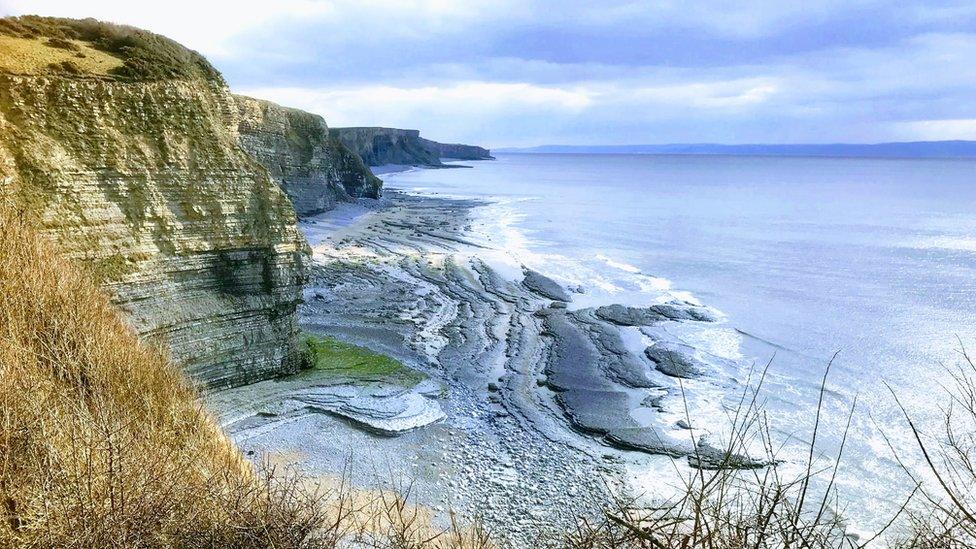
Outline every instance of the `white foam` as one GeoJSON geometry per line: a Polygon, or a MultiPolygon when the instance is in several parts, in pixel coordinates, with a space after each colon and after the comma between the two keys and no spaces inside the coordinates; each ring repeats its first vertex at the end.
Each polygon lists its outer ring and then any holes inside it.
{"type": "Polygon", "coordinates": [[[712,355],[732,361],[741,360],[744,356],[741,351],[742,335],[733,328],[722,327],[714,328],[700,328],[689,332],[686,338],[687,343],[712,355]]]}
{"type": "MultiPolygon", "coordinates": [[[[677,299],[700,304],[689,292],[674,290],[670,279],[644,274],[639,267],[599,252],[588,258],[577,258],[559,254],[538,252],[547,244],[538,240],[521,226],[527,217],[518,204],[541,199],[535,196],[511,197],[478,196],[478,200],[487,200],[485,205],[472,209],[471,231],[466,237],[489,249],[472,250],[469,254],[483,260],[507,279],[516,281],[521,279],[523,266],[537,271],[569,288],[583,288],[583,294],[575,294],[570,307],[574,309],[618,303],[640,306],[677,299]]],[[[438,194],[438,197],[473,198],[469,196],[438,194]]],[[[429,195],[425,191],[417,194],[429,195]]]]}
{"type": "Polygon", "coordinates": [[[637,280],[637,283],[641,289],[650,293],[663,292],[671,290],[672,285],[671,281],[665,278],[646,275],[640,275],[637,280]]]}
{"type": "Polygon", "coordinates": [[[637,267],[623,262],[617,261],[609,257],[599,253],[595,258],[601,261],[612,267],[629,273],[636,274],[640,273],[642,271],[637,267]]]}

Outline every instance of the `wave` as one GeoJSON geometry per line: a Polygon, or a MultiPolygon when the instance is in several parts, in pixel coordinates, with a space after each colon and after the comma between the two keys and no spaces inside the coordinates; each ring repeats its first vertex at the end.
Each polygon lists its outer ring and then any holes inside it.
{"type": "Polygon", "coordinates": [[[745,331],[738,328],[734,328],[736,332],[746,337],[760,342],[771,347],[788,352],[796,352],[796,351],[783,345],[779,344],[745,331]]]}
{"type": "Polygon", "coordinates": [[[976,252],[976,238],[968,236],[958,236],[944,235],[924,239],[916,241],[909,247],[917,249],[940,249],[953,251],[976,252]]]}
{"type": "Polygon", "coordinates": [[[637,267],[626,263],[620,262],[602,254],[596,255],[596,259],[602,261],[608,265],[617,269],[634,274],[638,274],[642,271],[637,267]]]}

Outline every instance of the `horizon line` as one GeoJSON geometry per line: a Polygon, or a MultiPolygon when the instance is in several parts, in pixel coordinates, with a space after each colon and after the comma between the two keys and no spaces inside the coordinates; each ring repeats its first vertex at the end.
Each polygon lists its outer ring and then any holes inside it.
{"type": "Polygon", "coordinates": [[[709,141],[695,142],[636,143],[602,144],[586,144],[546,143],[538,145],[493,147],[492,150],[513,149],[532,149],[548,147],[589,148],[638,147],[688,147],[692,146],[739,147],[792,147],[807,146],[811,147],[842,146],[849,147],[897,145],[946,144],[971,144],[976,145],[976,139],[937,139],[933,140],[862,142],[756,142],[734,143],[709,141]]]}

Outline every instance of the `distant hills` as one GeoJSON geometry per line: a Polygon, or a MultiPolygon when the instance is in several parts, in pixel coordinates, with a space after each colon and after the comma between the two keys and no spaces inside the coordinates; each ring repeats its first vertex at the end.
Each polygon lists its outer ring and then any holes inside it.
{"type": "Polygon", "coordinates": [[[527,148],[496,148],[495,153],[582,154],[636,154],[659,155],[723,155],[851,157],[926,158],[976,158],[976,141],[932,141],[898,142],[871,144],[742,144],[738,145],[714,144],[609,145],[601,146],[547,145],[527,148]]]}

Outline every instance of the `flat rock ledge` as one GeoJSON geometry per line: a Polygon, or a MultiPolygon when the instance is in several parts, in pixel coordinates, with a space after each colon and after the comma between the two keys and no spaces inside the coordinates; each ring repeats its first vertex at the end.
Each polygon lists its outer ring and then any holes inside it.
{"type": "Polygon", "coordinates": [[[315,253],[301,324],[308,331],[374,347],[422,370],[444,388],[394,388],[375,385],[353,389],[311,378],[304,387],[290,387],[280,417],[262,418],[260,411],[277,412],[276,407],[238,398],[251,417],[243,424],[233,422],[247,412],[225,414],[222,422],[236,440],[256,449],[316,436],[319,453],[301,458],[311,470],[337,470],[349,449],[367,446],[400,473],[417,479],[430,503],[450,507],[463,516],[481,516],[488,528],[502,533],[500,546],[530,547],[540,532],[561,533],[598,508],[629,483],[627,463],[646,463],[643,454],[671,456],[702,468],[749,467],[758,462],[707,446],[700,440],[713,435],[705,420],[676,414],[683,389],[678,379],[710,372],[721,358],[686,346],[661,323],[702,322],[721,319],[721,313],[679,298],[646,307],[570,307],[569,298],[586,290],[566,287],[527,266],[512,280],[493,268],[477,251],[487,247],[472,229],[470,212],[482,202],[411,196],[391,191],[384,199],[385,206],[328,232],[309,234],[315,253]]]}
{"type": "Polygon", "coordinates": [[[386,436],[397,436],[444,419],[445,415],[438,402],[424,393],[424,389],[420,385],[408,390],[395,385],[379,384],[374,386],[360,387],[351,385],[334,387],[318,387],[305,394],[296,395],[296,399],[307,404],[311,410],[327,412],[344,418],[373,433],[386,436]]]}
{"type": "Polygon", "coordinates": [[[735,453],[714,446],[703,439],[699,439],[695,452],[688,457],[689,465],[694,468],[709,470],[718,470],[722,469],[741,470],[758,469],[773,465],[768,461],[755,459],[749,456],[735,453]]]}
{"type": "Polygon", "coordinates": [[[432,424],[446,418],[438,399],[445,389],[439,383],[429,380],[407,387],[383,381],[337,380],[319,372],[309,371],[301,374],[278,380],[264,382],[211,394],[208,398],[214,408],[221,410],[220,422],[231,436],[244,436],[248,433],[262,431],[282,421],[291,421],[310,414],[329,414],[346,420],[358,427],[377,435],[397,436],[432,424]]]}
{"type": "Polygon", "coordinates": [[[597,307],[596,314],[599,318],[617,325],[626,327],[647,326],[660,322],[671,321],[686,321],[715,322],[721,317],[714,309],[685,301],[677,300],[642,308],[625,306],[618,304],[597,307]]]}
{"type": "Polygon", "coordinates": [[[525,268],[524,273],[523,285],[531,291],[545,298],[560,302],[570,302],[571,298],[566,290],[560,285],[551,279],[540,273],[531,269],[525,268]]]}
{"type": "Polygon", "coordinates": [[[645,356],[654,363],[656,369],[663,374],[673,377],[688,379],[700,377],[707,371],[708,367],[706,363],[695,356],[696,350],[692,346],[670,341],[660,341],[645,349],[645,356]]]}

